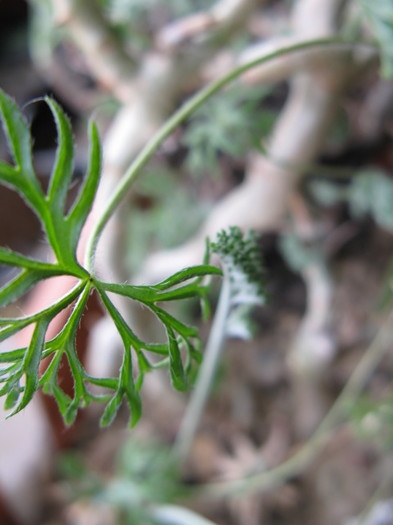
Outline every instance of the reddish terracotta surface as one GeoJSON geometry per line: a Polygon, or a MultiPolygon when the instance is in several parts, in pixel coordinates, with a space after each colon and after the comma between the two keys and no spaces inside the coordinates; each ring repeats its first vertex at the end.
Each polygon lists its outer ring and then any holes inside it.
{"type": "MultiPolygon", "coordinates": [[[[74,279],[68,276],[62,276],[43,281],[38,284],[32,293],[24,309],[26,315],[37,311],[43,308],[68,291],[74,285],[74,279]]],[[[44,406],[46,408],[47,414],[55,442],[59,448],[63,448],[71,443],[75,428],[75,424],[71,427],[66,427],[59,412],[58,407],[54,399],[50,396],[41,394],[44,406]]],[[[89,299],[85,313],[82,319],[77,333],[76,342],[77,349],[80,360],[84,362],[90,328],[96,319],[102,315],[102,312],[96,297],[93,293],[89,299]]],[[[60,366],[58,378],[62,388],[69,396],[73,396],[73,381],[67,360],[63,359],[62,365],[60,366]]],[[[50,325],[47,332],[47,339],[53,338],[62,328],[69,313],[70,307],[59,314],[50,325]]],[[[34,327],[32,326],[27,330],[23,331],[18,338],[18,345],[22,346],[28,344],[30,336],[34,327]]],[[[41,374],[50,363],[50,358],[41,363],[41,374]]],[[[78,418],[83,417],[79,412],[78,418]]]]}
{"type": "Polygon", "coordinates": [[[1,489],[0,492],[0,523],[3,525],[21,525],[20,521],[16,519],[16,518],[8,507],[3,497],[2,498],[1,489]]]}

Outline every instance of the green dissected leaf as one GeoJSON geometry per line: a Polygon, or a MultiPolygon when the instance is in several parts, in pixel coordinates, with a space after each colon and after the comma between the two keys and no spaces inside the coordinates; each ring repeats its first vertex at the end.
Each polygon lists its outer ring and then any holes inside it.
{"type": "Polygon", "coordinates": [[[184,338],[187,339],[191,337],[198,337],[198,332],[196,328],[185,324],[161,308],[156,306],[150,305],[150,308],[163,323],[164,325],[169,327],[180,335],[184,338]]]}
{"type": "MultiPolygon", "coordinates": [[[[47,317],[51,319],[68,306],[75,300],[84,288],[83,283],[79,283],[68,293],[62,297],[56,302],[41,311],[29,316],[18,318],[6,318],[0,319],[0,330],[0,342],[3,341],[23,328],[38,321],[42,318],[47,317]]],[[[51,341],[47,344],[50,345],[51,341]]]]}
{"type": "Polygon", "coordinates": [[[65,411],[62,415],[64,422],[67,426],[71,426],[75,421],[78,414],[78,409],[81,408],[75,400],[72,400],[68,405],[65,411]]]}
{"type": "Polygon", "coordinates": [[[198,277],[203,277],[207,275],[222,275],[222,270],[217,267],[213,266],[207,265],[202,265],[186,268],[177,272],[168,278],[158,284],[154,285],[154,288],[160,290],[166,290],[167,288],[175,286],[187,280],[198,277]]]}
{"type": "Polygon", "coordinates": [[[32,160],[30,131],[27,122],[13,100],[0,90],[0,116],[15,165],[0,163],[0,182],[17,191],[33,209],[42,223],[55,254],[64,264],[51,264],[38,261],[0,246],[0,263],[20,269],[20,273],[0,289],[0,307],[18,299],[40,281],[57,275],[70,274],[82,279],[70,292],[43,310],[27,317],[0,320],[0,340],[4,340],[31,324],[36,325],[28,347],[0,354],[0,362],[10,364],[1,370],[2,387],[1,394],[6,396],[6,408],[15,407],[13,413],[20,411],[28,404],[40,384],[47,387],[55,396],[67,422],[73,420],[80,405],[87,401],[83,380],[83,371],[73,346],[77,327],[84,309],[90,290],[87,272],[76,264],[76,242],[95,195],[100,165],[98,137],[95,127],[91,133],[93,144],[91,151],[90,169],[85,183],[70,215],[67,230],[64,210],[70,180],[72,175],[73,149],[71,129],[67,118],[57,103],[47,98],[47,102],[55,118],[59,140],[57,155],[50,182],[47,197],[43,194],[40,183],[34,171],[32,160]],[[55,385],[55,377],[63,351],[67,355],[75,381],[75,398],[69,401],[55,385]],[[60,336],[45,344],[45,336],[50,320],[70,304],[81,295],[60,336]],[[49,380],[48,386],[39,380],[39,366],[42,356],[55,352],[52,366],[44,378],[49,380]]]}
{"type": "MultiPolygon", "coordinates": [[[[105,306],[112,317],[122,338],[125,349],[124,359],[121,371],[121,382],[125,393],[131,408],[132,424],[136,423],[140,416],[140,402],[139,395],[133,381],[132,368],[132,363],[128,352],[131,346],[138,351],[140,357],[139,361],[141,378],[136,381],[140,387],[143,379],[144,372],[149,370],[152,367],[144,360],[143,356],[140,352],[142,348],[146,350],[155,352],[166,356],[169,352],[170,363],[170,369],[172,381],[176,389],[183,390],[186,388],[186,381],[179,347],[175,335],[175,331],[185,338],[194,337],[198,334],[195,329],[182,323],[160,308],[151,303],[146,303],[163,323],[167,327],[168,341],[168,345],[158,344],[158,345],[143,343],[131,330],[121,315],[110,300],[104,291],[100,289],[100,296],[105,306]]],[[[103,421],[106,421],[114,409],[115,401],[113,398],[111,408],[106,409],[103,421]]],[[[191,343],[188,347],[192,348],[191,343]]]]}
{"type": "Polygon", "coordinates": [[[21,112],[13,100],[9,97],[0,88],[0,116],[8,143],[15,163],[14,168],[4,163],[0,163],[0,180],[6,185],[16,190],[37,213],[41,216],[44,210],[44,197],[38,180],[35,175],[32,162],[31,143],[30,131],[28,125],[21,112]]]}
{"type": "Polygon", "coordinates": [[[131,409],[131,426],[134,426],[139,420],[141,416],[141,400],[134,382],[133,373],[133,369],[131,352],[131,348],[125,350],[123,357],[123,362],[121,367],[120,378],[119,382],[127,400],[131,409]]]}
{"type": "Polygon", "coordinates": [[[108,426],[112,423],[116,416],[121,406],[123,399],[122,393],[117,392],[108,403],[105,408],[103,413],[100,419],[100,426],[104,427],[108,426]]]}
{"type": "Polygon", "coordinates": [[[107,426],[112,422],[120,407],[124,396],[125,396],[129,404],[131,411],[131,426],[134,426],[140,418],[141,414],[141,400],[134,383],[131,353],[131,344],[139,351],[140,348],[143,344],[132,331],[128,326],[121,315],[108,298],[105,293],[101,292],[101,297],[112,318],[113,319],[122,338],[124,346],[123,362],[121,367],[119,380],[116,386],[117,389],[115,394],[106,406],[100,421],[100,426],[107,426]]]}
{"type": "Polygon", "coordinates": [[[122,284],[101,282],[101,286],[105,291],[110,292],[127,297],[133,300],[143,302],[141,303],[148,304],[156,300],[157,294],[154,289],[154,288],[146,286],[135,286],[122,284]]]}
{"type": "Polygon", "coordinates": [[[136,335],[127,324],[123,317],[110,300],[106,293],[100,288],[98,288],[99,293],[102,301],[105,307],[112,318],[121,337],[124,345],[127,349],[131,345],[139,349],[143,344],[136,335]]]}
{"type": "Polygon", "coordinates": [[[145,346],[146,350],[155,353],[159,355],[167,355],[168,351],[168,348],[166,344],[156,343],[146,343],[145,346]]]}
{"type": "Polygon", "coordinates": [[[8,265],[18,267],[39,271],[44,272],[49,275],[58,275],[62,274],[67,273],[67,269],[54,264],[46,263],[41,262],[31,258],[24,256],[18,253],[8,249],[0,247],[0,264],[8,265]]]}
{"type": "MultiPolygon", "coordinates": [[[[32,323],[27,320],[26,320],[22,322],[18,322],[13,320],[6,325],[4,325],[0,330],[0,342],[4,341],[30,324],[32,323]]],[[[8,352],[1,352],[0,355],[0,362],[3,362],[3,355],[7,356],[8,352]]],[[[24,349],[25,353],[26,349],[24,349]]]]}
{"type": "Polygon", "coordinates": [[[91,122],[89,128],[90,147],[89,164],[83,185],[66,220],[68,228],[68,232],[71,240],[70,244],[71,250],[76,250],[82,228],[92,207],[98,186],[101,168],[101,149],[98,131],[95,124],[91,122]]]}
{"type": "Polygon", "coordinates": [[[222,271],[219,268],[207,265],[203,265],[193,268],[189,268],[175,274],[171,277],[160,283],[152,286],[139,286],[111,283],[100,283],[106,291],[115,293],[143,303],[147,304],[159,301],[166,301],[178,299],[182,299],[204,295],[205,287],[199,285],[199,279],[185,286],[176,288],[169,291],[164,291],[181,283],[192,278],[198,277],[203,277],[207,275],[222,275],[222,271]]]}
{"type": "Polygon", "coordinates": [[[15,301],[31,289],[31,287],[39,281],[54,275],[52,274],[48,274],[44,271],[25,269],[21,273],[8,283],[3,286],[0,290],[0,306],[5,306],[15,301]]]}
{"type": "Polygon", "coordinates": [[[180,349],[174,333],[169,327],[167,331],[169,345],[170,369],[170,373],[173,386],[178,390],[182,391],[187,389],[187,382],[185,376],[184,370],[181,357],[180,349]]]}
{"type": "Polygon", "coordinates": [[[37,181],[35,177],[32,161],[31,140],[29,127],[21,112],[15,102],[0,89],[0,111],[5,132],[13,158],[21,177],[27,178],[32,185],[37,186],[37,181]]]}
{"type": "Polygon", "coordinates": [[[20,176],[18,168],[9,165],[3,162],[0,162],[0,179],[4,185],[19,192],[19,193],[23,194],[23,191],[26,191],[26,183],[24,179],[20,176]]]}
{"type": "Polygon", "coordinates": [[[171,301],[190,298],[195,297],[196,293],[201,295],[205,292],[205,287],[196,287],[194,283],[187,285],[177,288],[173,290],[158,293],[156,297],[157,297],[156,301],[171,301]]]}
{"type": "Polygon", "coordinates": [[[71,399],[58,385],[54,384],[51,392],[53,395],[56,401],[59,408],[60,414],[64,417],[70,405],[72,400],[71,399]]]}
{"type": "Polygon", "coordinates": [[[0,162],[0,183],[18,192],[39,218],[57,260],[53,263],[43,262],[0,246],[0,264],[13,267],[20,272],[0,289],[0,307],[19,299],[40,281],[62,275],[71,275],[77,280],[72,289],[53,303],[26,317],[0,319],[0,341],[4,341],[31,324],[34,328],[30,343],[25,347],[0,353],[0,395],[5,397],[5,407],[15,414],[27,406],[38,388],[54,397],[66,424],[73,424],[79,410],[93,401],[107,403],[100,422],[105,426],[112,422],[122,402],[126,400],[131,412],[131,425],[135,425],[141,415],[141,401],[139,393],[145,373],[160,367],[169,366],[173,386],[182,391],[188,386],[193,363],[200,363],[200,354],[194,346],[199,334],[195,328],[187,325],[161,308],[157,303],[193,297],[206,300],[207,287],[201,281],[207,276],[222,273],[219,269],[208,264],[208,253],[204,265],[184,269],[154,286],[137,286],[106,283],[93,276],[77,262],[76,251],[82,229],[93,205],[100,178],[101,162],[101,148],[96,126],[90,122],[89,130],[90,144],[89,163],[85,179],[70,210],[66,210],[67,198],[73,171],[74,144],[69,120],[57,103],[49,98],[45,99],[55,119],[58,138],[57,152],[46,196],[33,169],[29,126],[17,106],[4,92],[0,90],[0,114],[15,165],[0,162]],[[123,360],[118,377],[95,378],[88,375],[80,360],[76,346],[77,331],[91,293],[95,289],[98,293],[104,307],[113,320],[124,346],[123,360]],[[147,306],[162,324],[168,336],[167,343],[143,341],[136,335],[109,298],[108,293],[121,295],[147,306]],[[64,324],[58,335],[46,341],[47,328],[52,320],[62,311],[66,311],[64,324]],[[59,384],[59,372],[67,363],[73,379],[73,394],[66,393],[59,384]],[[39,368],[41,359],[50,358],[49,364],[40,376],[39,368]],[[149,361],[146,352],[161,356],[159,362],[149,361]],[[105,391],[99,394],[89,390],[90,386],[99,387],[105,391]]]}
{"type": "MultiPolygon", "coordinates": [[[[22,361],[26,351],[26,348],[22,348],[13,350],[9,351],[6,351],[0,352],[0,363],[16,363],[17,364],[18,361],[22,361]]],[[[4,374],[4,370],[9,370],[7,369],[0,369],[0,375],[4,374]]]]}
{"type": "Polygon", "coordinates": [[[66,199],[73,171],[74,147],[71,126],[69,120],[60,107],[53,99],[46,97],[45,100],[51,110],[55,120],[58,136],[58,144],[55,163],[52,170],[47,196],[53,216],[61,220],[63,214],[65,209],[66,199]]]}
{"type": "MultiPolygon", "coordinates": [[[[47,394],[53,394],[54,388],[56,386],[57,378],[57,374],[64,354],[61,350],[54,353],[49,364],[46,368],[39,381],[39,386],[43,387],[43,392],[47,394]]],[[[48,347],[51,347],[50,353],[49,355],[53,353],[52,349],[53,339],[51,343],[46,345],[46,351],[48,351],[48,347]]],[[[56,339],[60,338],[60,335],[55,338],[56,339]]],[[[43,354],[47,354],[44,351],[43,354]]],[[[53,347],[56,348],[56,345],[53,347]]]]}
{"type": "Polygon", "coordinates": [[[118,390],[116,394],[108,404],[105,409],[100,422],[101,426],[108,426],[119,409],[124,394],[126,397],[131,409],[131,425],[134,426],[141,416],[141,403],[140,398],[134,383],[132,359],[130,352],[132,346],[139,353],[144,345],[127,324],[124,319],[105,293],[101,291],[100,296],[104,304],[116,325],[123,342],[124,350],[123,362],[121,367],[118,390]]]}
{"type": "Polygon", "coordinates": [[[12,387],[6,396],[6,399],[4,403],[4,406],[5,410],[11,410],[14,408],[18,401],[20,396],[21,390],[21,389],[18,383],[16,383],[13,388],[12,387]]]}
{"type": "Polygon", "coordinates": [[[22,363],[22,369],[25,376],[25,383],[23,392],[23,396],[20,402],[10,415],[14,415],[25,407],[31,400],[38,386],[38,373],[41,356],[44,346],[45,335],[49,321],[48,319],[41,319],[36,325],[28,348],[22,363]]]}

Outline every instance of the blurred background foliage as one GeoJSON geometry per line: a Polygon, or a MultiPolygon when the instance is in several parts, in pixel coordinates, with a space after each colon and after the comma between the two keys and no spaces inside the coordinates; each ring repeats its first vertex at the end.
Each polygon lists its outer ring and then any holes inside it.
{"type": "MultiPolygon", "coordinates": [[[[382,322],[383,312],[393,306],[393,209],[392,106],[386,105],[382,126],[369,137],[362,136],[358,117],[382,81],[375,70],[365,74],[343,99],[338,116],[315,165],[304,167],[308,174],[297,190],[313,228],[313,235],[304,235],[290,214],[279,232],[266,232],[259,241],[266,268],[269,304],[252,312],[258,331],[255,341],[247,345],[236,338],[229,342],[203,430],[197,441],[193,457],[185,472],[179,472],[170,460],[167,445],[173,442],[176,424],[165,420],[164,405],[152,408],[143,424],[158,441],[130,439],[119,427],[98,438],[93,414],[76,429],[72,446],[52,468],[43,520],[44,525],[87,523],[86,504],[94,523],[110,523],[145,525],[152,517],[145,512],[157,505],[183,501],[192,485],[243,474],[261,461],[261,444],[268,443],[270,429],[274,428],[273,444],[288,443],[287,454],[300,445],[292,403],[295,389],[286,353],[307,310],[307,290],[304,275],[308,267],[320,264],[332,280],[331,316],[339,353],[320,379],[324,408],[334,400],[382,322]]],[[[176,246],[191,238],[220,199],[244,180],[248,158],[255,153],[264,153],[291,86],[287,82],[272,86],[248,86],[237,82],[211,99],[162,146],[134,188],[123,224],[126,265],[129,274],[137,273],[149,253],[176,246]]],[[[350,428],[362,444],[353,455],[351,437],[339,435],[309,477],[295,477],[277,494],[245,498],[241,504],[194,505],[200,512],[225,525],[251,525],[281,523],[285,525],[339,523],[329,515],[335,505],[347,516],[362,509],[371,484],[371,465],[380,470],[391,461],[392,441],[391,356],[370,381],[371,388],[347,414],[350,428]],[[336,475],[335,461],[339,464],[340,496],[326,479],[336,475]]],[[[20,1],[0,3],[0,83],[23,104],[48,92],[54,93],[71,117],[79,150],[76,162],[76,184],[86,165],[84,136],[86,119],[93,111],[104,133],[121,105],[112,95],[101,89],[76,46],[67,37],[66,29],[56,23],[50,0],[29,0],[29,4],[20,1]],[[54,61],[61,66],[76,89],[67,99],[50,81],[54,61]]],[[[99,0],[115,37],[140,66],[145,56],[157,47],[156,36],[163,27],[183,16],[212,7],[211,0],[99,0]]],[[[339,33],[378,45],[382,56],[381,69],[387,91],[392,93],[393,61],[393,8],[391,0],[352,0],[339,33]]],[[[26,252],[43,249],[41,234],[21,202],[5,192],[0,195],[0,216],[2,245],[16,245],[26,252]],[[10,213],[22,219],[10,225],[10,213]]],[[[45,185],[54,154],[53,126],[39,103],[25,108],[35,134],[36,164],[45,185]]],[[[227,44],[225,51],[237,53],[261,39],[257,16],[253,24],[227,44]]],[[[270,0],[265,7],[272,34],[278,17],[286,21],[295,1],[270,0]]],[[[180,102],[196,89],[198,82],[185,85],[180,102]]],[[[387,482],[386,497],[392,497],[391,482],[387,482]]],[[[1,134],[0,151],[2,158],[6,148],[1,134]]],[[[192,308],[185,307],[187,317],[194,314],[192,308]]]]}

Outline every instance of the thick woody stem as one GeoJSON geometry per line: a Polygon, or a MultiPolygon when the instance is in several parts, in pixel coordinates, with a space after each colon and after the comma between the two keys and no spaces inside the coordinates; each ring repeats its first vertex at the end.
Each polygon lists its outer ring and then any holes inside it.
{"type": "Polygon", "coordinates": [[[216,44],[221,41],[227,41],[229,36],[239,29],[243,27],[248,18],[257,5],[263,3],[256,0],[222,0],[214,4],[210,9],[180,19],[170,24],[158,33],[156,40],[157,45],[163,50],[172,52],[177,50],[181,51],[181,46],[192,43],[194,54],[200,54],[203,48],[211,48],[213,43],[215,48],[220,47],[216,44]]]}
{"type": "MultiPolygon", "coordinates": [[[[341,53],[321,54],[317,63],[313,55],[308,56],[312,59],[305,69],[295,75],[291,83],[290,95],[278,120],[268,146],[268,156],[254,154],[250,156],[245,181],[217,204],[196,236],[182,247],[152,255],[145,264],[142,274],[137,277],[138,281],[153,282],[182,267],[193,264],[202,258],[204,237],[209,236],[213,238],[218,231],[234,224],[244,228],[253,228],[260,231],[276,230],[282,227],[291,194],[303,173],[300,167],[311,163],[317,155],[324,141],[328,129],[334,117],[341,94],[359,67],[359,58],[354,50],[342,49],[341,53]]],[[[334,34],[336,14],[341,6],[341,1],[302,0],[297,3],[293,17],[294,38],[307,39],[334,34]],[[308,22],[315,19],[313,25],[308,22]]],[[[316,284],[325,282],[319,268],[309,268],[305,274],[309,287],[309,307],[313,308],[319,295],[316,284]]],[[[310,316],[302,327],[291,357],[294,363],[302,363],[300,355],[309,341],[310,316]]],[[[304,379],[304,374],[297,366],[292,367],[295,394],[298,390],[295,386],[304,379]]],[[[307,432],[314,427],[321,415],[320,406],[314,407],[312,420],[308,426],[307,432]]],[[[314,357],[318,361],[318,351],[314,357]]],[[[294,402],[300,411],[299,403],[294,402]]],[[[364,57],[360,58],[360,66],[364,57]]]]}
{"type": "MultiPolygon", "coordinates": [[[[229,193],[214,207],[199,231],[190,241],[174,249],[164,251],[154,254],[145,261],[143,271],[135,278],[139,282],[154,282],[183,267],[194,264],[203,257],[204,241],[207,235],[213,239],[217,232],[231,225],[236,224],[245,229],[252,228],[260,231],[279,230],[288,207],[288,200],[294,187],[303,173],[302,168],[314,160],[323,142],[330,124],[334,117],[339,98],[346,84],[360,66],[370,59],[373,54],[363,48],[360,53],[343,45],[341,50],[322,53],[316,69],[306,67],[306,71],[298,74],[292,82],[289,99],[279,117],[270,141],[267,155],[251,154],[246,169],[246,176],[244,182],[229,193]]],[[[272,66],[267,63],[267,72],[272,66]]],[[[304,51],[306,55],[310,56],[308,51],[304,51]]]]}
{"type": "Polygon", "coordinates": [[[130,102],[134,94],[133,85],[137,64],[133,58],[127,53],[122,45],[118,40],[96,1],[92,0],[52,0],[58,25],[66,25],[77,44],[81,50],[94,78],[106,89],[124,103],[130,102]]]}
{"type": "Polygon", "coordinates": [[[358,400],[369,379],[391,346],[393,322],[393,312],[391,311],[386,317],[383,324],[373,339],[352,373],[343,389],[312,435],[296,453],[278,466],[248,477],[242,477],[235,481],[209,484],[202,489],[203,496],[210,498],[223,498],[236,494],[256,492],[260,493],[271,491],[304,472],[321,452],[334,432],[358,400]]]}
{"type": "Polygon", "coordinates": [[[301,270],[307,293],[307,304],[305,313],[297,333],[290,347],[288,362],[292,373],[294,396],[293,408],[296,414],[294,420],[297,433],[300,437],[309,436],[319,422],[322,414],[326,412],[327,401],[323,386],[323,378],[326,368],[330,364],[336,353],[335,337],[332,328],[331,316],[332,306],[332,285],[327,264],[322,248],[317,246],[318,240],[318,227],[312,219],[301,196],[295,193],[291,198],[290,206],[293,228],[300,241],[314,246],[314,254],[309,259],[301,270]]]}

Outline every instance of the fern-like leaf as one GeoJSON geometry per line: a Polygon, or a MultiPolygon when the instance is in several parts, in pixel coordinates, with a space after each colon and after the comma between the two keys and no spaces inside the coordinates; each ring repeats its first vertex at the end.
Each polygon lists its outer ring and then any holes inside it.
{"type": "Polygon", "coordinates": [[[58,104],[50,98],[45,98],[55,120],[58,137],[57,152],[47,192],[44,193],[33,166],[29,126],[14,101],[0,90],[0,115],[14,165],[0,161],[0,183],[18,192],[38,217],[56,260],[48,263],[20,254],[5,247],[0,247],[0,264],[16,268],[20,272],[0,289],[0,307],[20,299],[40,281],[61,275],[74,276],[76,283],[71,290],[52,304],[29,316],[0,319],[0,341],[4,341],[31,325],[33,329],[30,343],[25,347],[0,353],[0,396],[5,396],[5,407],[15,414],[28,405],[38,388],[53,396],[66,424],[73,424],[78,410],[95,401],[106,403],[100,423],[105,426],[111,423],[122,403],[127,402],[131,412],[131,424],[135,425],[141,414],[141,401],[139,392],[145,374],[157,367],[167,366],[175,389],[185,390],[194,366],[200,362],[200,355],[196,349],[197,331],[168,313],[158,303],[194,297],[205,300],[207,289],[202,280],[207,275],[222,273],[219,269],[206,264],[183,270],[154,286],[136,286],[104,282],[81,266],[77,259],[77,249],[81,232],[93,205],[99,183],[101,167],[101,148],[97,129],[94,123],[89,124],[90,149],[88,169],[78,194],[67,212],[68,193],[73,173],[74,146],[70,122],[58,104]],[[90,295],[96,289],[103,305],[114,323],[124,345],[123,361],[117,377],[96,378],[89,376],[79,358],[76,346],[77,331],[90,295]],[[162,324],[167,335],[166,342],[142,341],[130,328],[107,294],[117,294],[147,306],[162,324]],[[59,383],[59,371],[66,361],[73,378],[73,397],[64,392],[59,383]],[[52,320],[62,311],[66,312],[64,326],[54,338],[47,340],[47,329],[52,320]],[[43,359],[49,359],[49,364],[43,372],[40,364],[43,359]],[[160,362],[151,361],[151,354],[159,356],[160,362]],[[92,386],[105,390],[99,396],[92,386]]]}

